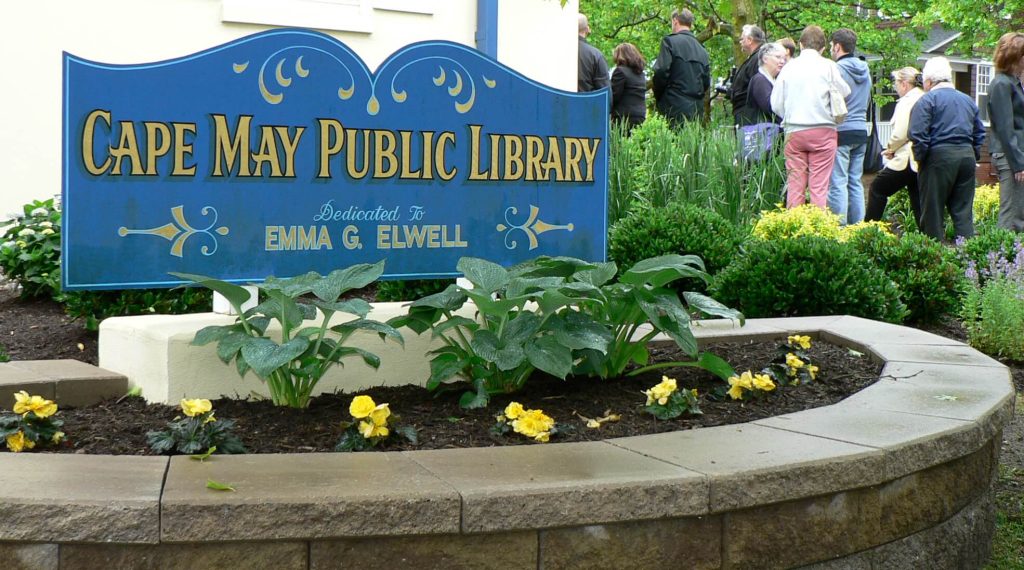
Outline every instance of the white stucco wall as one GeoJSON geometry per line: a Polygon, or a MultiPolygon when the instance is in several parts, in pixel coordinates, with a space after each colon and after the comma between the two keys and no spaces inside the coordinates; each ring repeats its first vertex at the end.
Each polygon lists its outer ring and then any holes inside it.
{"type": "MultiPolygon", "coordinates": [[[[475,47],[477,0],[289,0],[3,0],[0,4],[0,52],[5,55],[0,103],[5,116],[0,138],[0,221],[29,201],[48,198],[61,192],[61,145],[62,51],[106,63],[142,63],[182,56],[276,26],[318,27],[317,22],[360,31],[321,29],[347,43],[374,69],[391,53],[405,45],[426,39],[444,39],[475,47]],[[224,22],[222,15],[237,18],[240,9],[248,23],[224,22]]],[[[577,0],[570,0],[563,8],[559,0],[499,0],[499,59],[531,78],[568,90],[575,86],[577,0]]]]}

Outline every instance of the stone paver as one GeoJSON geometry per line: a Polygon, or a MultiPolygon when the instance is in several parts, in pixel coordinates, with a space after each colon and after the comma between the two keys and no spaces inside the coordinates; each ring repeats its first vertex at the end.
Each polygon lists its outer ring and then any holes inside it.
{"type": "Polygon", "coordinates": [[[321,454],[215,456],[203,462],[180,456],[172,458],[164,490],[161,518],[161,537],[164,542],[193,542],[239,540],[268,540],[298,538],[329,538],[353,536],[442,533],[459,531],[459,495],[443,482],[412,461],[398,453],[321,454]],[[208,480],[232,485],[236,491],[215,491],[205,487],[208,480]]]}
{"type": "Polygon", "coordinates": [[[688,470],[636,454],[603,442],[585,442],[545,446],[531,445],[507,447],[404,452],[408,456],[450,484],[462,497],[462,531],[481,532],[612,522],[706,514],[708,502],[708,485],[704,476],[688,470]]]}
{"type": "Polygon", "coordinates": [[[1003,366],[998,361],[987,356],[980,352],[962,344],[944,346],[938,345],[906,345],[881,343],[868,345],[869,349],[879,356],[882,360],[890,362],[908,362],[959,365],[973,365],[985,367],[994,367],[1003,366]]]}
{"type": "Polygon", "coordinates": [[[839,404],[758,420],[755,424],[886,450],[885,479],[891,479],[972,453],[984,444],[984,435],[980,426],[973,422],[906,413],[882,411],[839,404]]]}
{"type": "Polygon", "coordinates": [[[862,345],[874,345],[879,343],[903,345],[926,345],[949,346],[956,345],[963,346],[963,343],[931,333],[914,328],[896,325],[853,316],[843,316],[828,324],[827,328],[821,334],[822,339],[836,344],[845,345],[855,344],[862,345]]]}
{"type": "Polygon", "coordinates": [[[87,406],[108,398],[121,396],[128,390],[128,382],[125,376],[72,359],[60,360],[18,361],[17,366],[52,379],[55,384],[54,399],[62,406],[87,406]]]}
{"type": "Polygon", "coordinates": [[[879,483],[884,480],[885,455],[882,450],[753,424],[741,424],[610,440],[615,445],[707,475],[710,486],[710,512],[714,513],[835,492],[851,488],[879,483]]]}
{"type": "Polygon", "coordinates": [[[54,542],[91,542],[156,543],[159,539],[159,505],[161,486],[169,459],[161,457],[106,456],[43,454],[7,454],[0,455],[0,540],[44,540],[54,542]]]}

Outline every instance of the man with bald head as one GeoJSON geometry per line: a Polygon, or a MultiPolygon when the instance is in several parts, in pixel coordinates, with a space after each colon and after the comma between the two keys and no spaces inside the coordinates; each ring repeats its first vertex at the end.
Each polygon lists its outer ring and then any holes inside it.
{"type": "Polygon", "coordinates": [[[586,38],[591,32],[587,17],[581,13],[578,20],[579,24],[578,76],[578,92],[596,91],[609,85],[609,74],[606,60],[599,50],[587,42],[586,38]]]}

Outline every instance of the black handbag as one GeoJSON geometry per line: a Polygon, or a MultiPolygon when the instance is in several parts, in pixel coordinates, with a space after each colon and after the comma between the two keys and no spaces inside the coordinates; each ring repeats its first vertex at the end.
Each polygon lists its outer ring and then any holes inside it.
{"type": "Polygon", "coordinates": [[[879,139],[874,103],[872,102],[868,111],[871,116],[871,122],[872,128],[867,140],[864,158],[863,171],[864,174],[870,174],[879,172],[884,167],[882,153],[884,149],[879,139]]]}

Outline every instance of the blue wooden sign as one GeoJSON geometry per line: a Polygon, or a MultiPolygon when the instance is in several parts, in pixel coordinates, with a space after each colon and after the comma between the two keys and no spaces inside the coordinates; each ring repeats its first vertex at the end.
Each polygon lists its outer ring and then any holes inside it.
{"type": "Polygon", "coordinates": [[[110,65],[64,55],[64,123],[62,281],[67,290],[174,286],[181,283],[168,272],[203,274],[234,282],[258,282],[271,275],[286,277],[313,270],[323,273],[355,263],[386,259],[386,278],[455,277],[457,259],[473,255],[509,265],[541,255],[563,255],[603,261],[606,251],[608,91],[580,94],[545,87],[466,46],[440,41],[421,42],[398,50],[372,74],[357,54],[334,38],[307,30],[279,30],[257,34],[180,59],[141,65],[110,65]]]}

